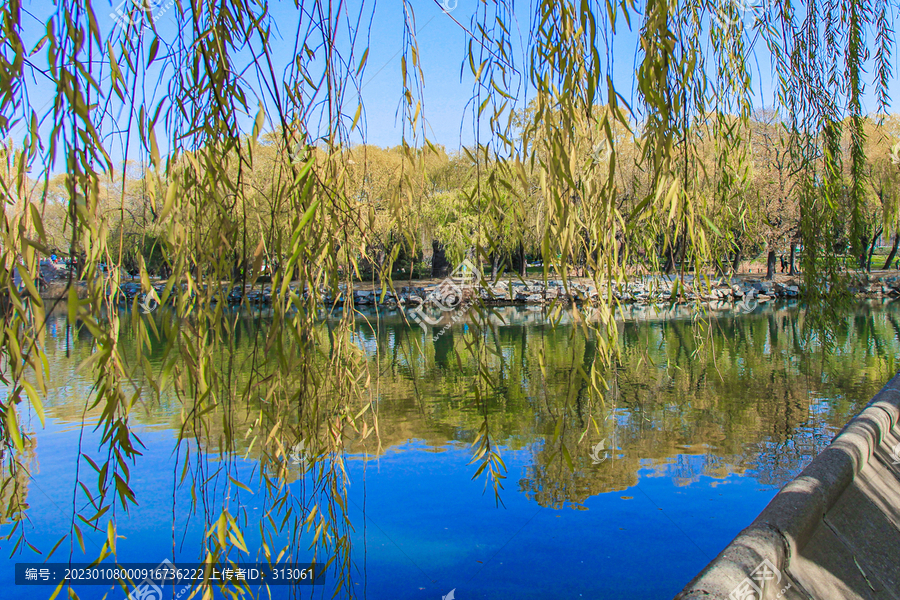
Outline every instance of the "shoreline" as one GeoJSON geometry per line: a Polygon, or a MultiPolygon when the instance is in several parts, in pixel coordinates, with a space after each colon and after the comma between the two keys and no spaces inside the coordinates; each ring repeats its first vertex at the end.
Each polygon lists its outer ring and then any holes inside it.
{"type": "MultiPolygon", "coordinates": [[[[446,300],[471,301],[477,296],[487,304],[494,306],[542,305],[554,303],[592,304],[608,293],[608,288],[602,284],[598,288],[592,280],[582,277],[568,279],[565,286],[561,279],[546,280],[531,278],[522,279],[508,277],[495,282],[481,281],[476,284],[445,279],[395,280],[392,287],[372,282],[354,282],[352,286],[353,304],[416,307],[421,305],[439,307],[447,305],[446,300]]],[[[693,275],[650,275],[616,284],[612,292],[619,304],[667,305],[714,301],[763,302],[779,299],[802,299],[800,277],[781,274],[770,280],[751,274],[739,274],[728,277],[712,277],[704,274],[698,287],[693,284],[697,278],[693,275]]],[[[896,271],[874,271],[870,273],[850,273],[851,283],[847,289],[857,298],[881,298],[900,297],[900,274],[896,271]]],[[[242,289],[239,284],[223,288],[228,304],[271,304],[271,284],[257,282],[242,289]]],[[[48,284],[41,292],[41,299],[54,301],[68,299],[69,282],[56,281],[48,284]]],[[[128,281],[120,284],[120,303],[144,298],[139,282],[128,281]]],[[[323,303],[330,304],[342,302],[346,284],[340,284],[340,293],[335,297],[329,289],[321,289],[323,303]]],[[[76,295],[82,299],[88,296],[85,282],[75,282],[76,295]]],[[[157,294],[161,295],[167,282],[158,280],[152,284],[157,294]]],[[[291,283],[291,293],[299,294],[298,285],[291,283]]]]}

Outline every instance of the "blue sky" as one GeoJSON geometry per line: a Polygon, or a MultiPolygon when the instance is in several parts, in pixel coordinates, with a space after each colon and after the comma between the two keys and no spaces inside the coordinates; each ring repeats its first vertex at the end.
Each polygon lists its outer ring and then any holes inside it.
{"type": "MultiPolygon", "coordinates": [[[[414,0],[420,57],[425,74],[425,113],[428,137],[452,150],[473,142],[474,134],[470,118],[467,125],[461,128],[467,104],[472,92],[473,78],[466,67],[461,76],[461,66],[465,58],[468,34],[431,0],[414,0]]],[[[399,1],[383,1],[376,3],[369,41],[369,55],[363,78],[362,94],[366,114],[365,141],[381,146],[395,146],[401,142],[401,129],[397,112],[401,99],[401,59],[403,28],[403,15],[399,1]]],[[[278,31],[273,43],[276,74],[280,74],[293,55],[293,37],[298,14],[291,3],[274,1],[270,7],[278,31]]],[[[53,6],[46,0],[26,0],[26,8],[33,16],[24,16],[24,36],[26,47],[32,48],[45,32],[43,21],[52,14],[53,6]]],[[[39,73],[27,76],[27,83],[33,106],[41,113],[49,109],[55,92],[49,80],[39,73]]],[[[156,6],[154,14],[161,13],[155,20],[161,39],[174,38],[174,8],[166,10],[170,0],[143,0],[156,6]]],[[[120,4],[120,0],[100,0],[93,6],[102,36],[117,26],[111,15],[120,4]]],[[[451,13],[460,23],[467,25],[480,0],[459,0],[458,6],[451,13]]],[[[42,51],[33,61],[42,68],[46,68],[46,52],[42,51]]],[[[18,139],[26,132],[23,125],[13,132],[13,139],[18,139]]],[[[148,103],[152,105],[163,97],[158,91],[148,103]]],[[[115,144],[110,144],[110,153],[119,159],[115,144]]],[[[255,115],[251,114],[244,120],[250,128],[255,115]]],[[[136,147],[136,136],[132,136],[130,156],[136,147]]],[[[164,132],[156,131],[162,144],[164,132]]],[[[49,122],[41,131],[49,133],[49,122]]],[[[125,116],[120,110],[118,118],[125,116]]]]}
{"type": "MultiPolygon", "coordinates": [[[[417,33],[421,62],[425,73],[424,108],[429,139],[452,151],[473,143],[474,137],[470,106],[467,114],[466,106],[472,93],[473,79],[467,67],[462,69],[469,35],[456,21],[468,27],[473,13],[482,6],[481,0],[442,0],[455,7],[448,17],[434,0],[411,0],[416,14],[417,33]]],[[[375,6],[371,28],[368,63],[363,80],[363,99],[366,112],[365,139],[369,143],[381,146],[395,146],[402,140],[397,112],[401,97],[400,53],[402,49],[403,19],[402,4],[396,0],[348,0],[351,13],[364,1],[369,10],[375,6]]],[[[621,19],[614,46],[616,59],[612,64],[613,79],[620,93],[631,101],[634,93],[634,80],[636,33],[629,31],[621,19]]],[[[292,2],[271,2],[270,9],[283,37],[274,40],[277,73],[291,60],[297,14],[292,2]]],[[[44,21],[55,8],[48,0],[25,0],[25,6],[36,18],[25,16],[25,42],[31,48],[44,33],[44,21]]],[[[771,105],[773,84],[764,47],[758,43],[760,72],[754,71],[754,95],[758,105],[771,105]]],[[[158,30],[164,39],[174,36],[174,8],[170,8],[172,0],[143,0],[154,6],[158,30]]],[[[28,84],[36,108],[46,110],[54,91],[41,75],[36,75],[28,84]]],[[[99,0],[94,7],[103,36],[116,26],[110,15],[122,0],[99,0]]],[[[517,37],[528,29],[531,10],[530,1],[516,3],[519,19],[517,37]]],[[[123,142],[110,142],[110,152],[115,160],[121,160],[123,142]]],[[[519,89],[519,109],[530,94],[527,86],[519,89]]],[[[137,147],[136,136],[132,136],[128,157],[135,158],[137,147]]],[[[892,98],[900,98],[897,82],[895,77],[891,84],[892,98]]],[[[871,96],[866,99],[865,110],[875,110],[875,102],[871,96]]],[[[156,131],[164,146],[165,131],[156,131]]],[[[47,60],[43,54],[35,58],[36,64],[47,60]]],[[[20,139],[23,132],[21,128],[11,136],[20,139]]],[[[633,27],[639,27],[639,18],[632,18],[633,27]]],[[[247,115],[246,122],[251,125],[253,115],[247,115]]],[[[162,98],[157,92],[156,102],[162,98]]]]}

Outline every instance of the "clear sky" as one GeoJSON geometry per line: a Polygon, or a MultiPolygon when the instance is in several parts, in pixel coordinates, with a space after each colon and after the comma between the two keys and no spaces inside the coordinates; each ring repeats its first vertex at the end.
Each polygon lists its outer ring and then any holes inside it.
{"type": "MultiPolygon", "coordinates": [[[[425,73],[424,108],[430,140],[445,146],[451,151],[472,143],[474,139],[470,105],[467,114],[466,106],[471,96],[473,80],[467,66],[463,68],[469,35],[456,21],[468,27],[472,16],[482,5],[482,0],[439,0],[452,10],[447,15],[434,0],[411,0],[415,13],[421,62],[425,73]]],[[[399,0],[348,0],[350,14],[364,1],[369,11],[374,5],[374,17],[371,24],[368,64],[363,79],[363,96],[366,113],[365,138],[367,142],[381,146],[395,146],[401,141],[400,123],[397,114],[401,99],[401,76],[400,57],[403,44],[403,8],[399,0]]],[[[633,100],[636,36],[620,21],[614,47],[613,79],[619,91],[629,100],[633,100]]],[[[283,68],[292,57],[294,32],[297,14],[292,2],[272,1],[270,10],[283,37],[276,37],[273,44],[276,49],[284,48],[284,52],[276,52],[276,70],[283,68]]],[[[44,22],[54,9],[50,0],[25,0],[25,8],[33,16],[25,16],[25,42],[31,48],[44,33],[44,22]]],[[[759,71],[754,73],[754,94],[759,105],[771,105],[773,80],[768,67],[768,57],[761,43],[759,71]]],[[[170,0],[143,0],[154,7],[158,31],[164,39],[175,34],[174,9],[170,0]]],[[[32,102],[40,114],[48,108],[53,96],[53,89],[43,75],[36,74],[28,80],[32,102]]],[[[121,5],[121,0],[99,0],[94,5],[102,36],[116,26],[110,14],[121,5]]],[[[530,25],[531,1],[516,2],[519,21],[513,35],[521,53],[522,40],[530,25]]],[[[110,151],[114,159],[121,160],[122,142],[110,141],[110,151]]],[[[518,109],[531,94],[525,84],[518,91],[518,109]]],[[[895,77],[891,84],[892,98],[900,98],[895,77]]],[[[45,52],[35,58],[35,65],[46,66],[45,52]]],[[[865,110],[875,110],[874,97],[868,96],[865,110]]],[[[136,156],[136,136],[133,136],[129,157],[136,156]]],[[[20,139],[24,131],[21,127],[11,135],[14,140],[20,139]]],[[[639,19],[632,18],[633,28],[639,27],[639,19]]],[[[41,132],[49,131],[50,124],[45,124],[41,132]]],[[[247,115],[246,123],[252,123],[252,115],[247,115]]],[[[163,138],[166,132],[158,131],[163,138]]]]}

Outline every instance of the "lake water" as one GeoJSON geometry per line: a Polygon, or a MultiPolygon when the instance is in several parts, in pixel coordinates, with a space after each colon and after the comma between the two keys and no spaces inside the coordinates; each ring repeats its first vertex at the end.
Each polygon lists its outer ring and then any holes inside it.
{"type": "MultiPolygon", "coordinates": [[[[625,322],[620,325],[621,360],[602,396],[593,395],[571,366],[585,363],[596,349],[571,323],[552,326],[538,310],[501,309],[492,349],[503,359],[481,376],[492,383],[482,402],[476,402],[477,367],[459,357],[469,329],[463,320],[436,339],[392,314],[370,317],[354,339],[378,377],[371,382],[378,434],[348,440],[343,458],[347,481],[344,503],[349,520],[346,574],[357,597],[403,599],[489,599],[574,598],[670,599],[763,509],[780,487],[797,474],[896,371],[900,306],[882,301],[861,303],[846,313],[826,353],[816,335],[806,335],[804,313],[797,305],[769,305],[748,314],[716,313],[707,327],[677,315],[625,322]],[[476,475],[472,444],[486,421],[507,475],[497,494],[484,474],[476,475]]],[[[289,532],[272,541],[258,526],[272,510],[272,497],[260,487],[242,490],[228,481],[252,482],[261,464],[252,447],[221,454],[213,442],[198,443],[189,434],[180,453],[173,452],[184,415],[176,399],[135,404],[131,420],[144,446],[130,473],[138,504],[126,513],[117,505],[119,563],[196,562],[200,558],[204,520],[227,504],[243,529],[249,562],[261,561],[261,544],[292,543],[297,557],[304,557],[309,543],[289,532]],[[190,449],[202,462],[187,461],[187,483],[180,483],[190,449]]],[[[63,310],[48,317],[48,353],[51,381],[44,428],[27,407],[22,418],[34,437],[20,461],[30,471],[11,483],[6,455],[6,488],[0,499],[8,501],[10,485],[17,482],[28,506],[23,525],[27,542],[45,554],[71,529],[73,503],[82,511],[88,503],[76,491],[76,469],[90,486],[90,468],[78,453],[98,454],[100,433],[89,427],[98,410],[86,405],[91,385],[75,368],[89,350],[90,336],[70,328],[63,310]]],[[[53,587],[14,585],[13,564],[44,560],[22,544],[10,558],[15,539],[1,541],[0,594],[3,598],[49,598],[53,587]]],[[[90,562],[107,536],[81,523],[86,552],[67,538],[50,561],[90,562]]],[[[298,459],[285,483],[299,499],[323,494],[315,476],[298,459]]],[[[336,579],[332,571],[322,586],[271,588],[273,597],[331,597],[336,579]]],[[[74,588],[81,598],[126,598],[121,588],[79,585],[74,588]]],[[[252,412],[236,409],[232,427],[240,434],[252,426],[252,412]]],[[[123,333],[124,354],[135,341],[123,333]]],[[[13,523],[4,522],[0,534],[9,533],[13,523]]]]}

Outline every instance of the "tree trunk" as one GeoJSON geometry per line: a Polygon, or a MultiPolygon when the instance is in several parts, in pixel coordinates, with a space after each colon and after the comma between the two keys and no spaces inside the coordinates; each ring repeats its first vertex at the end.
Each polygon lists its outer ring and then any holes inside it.
{"type": "Polygon", "coordinates": [[[889,269],[896,255],[898,248],[900,245],[900,233],[895,233],[892,247],[887,259],[884,264],[883,269],[885,270],[889,269]]]}
{"type": "Polygon", "coordinates": [[[527,276],[527,263],[525,249],[523,244],[519,243],[517,254],[518,254],[518,262],[519,270],[520,274],[523,279],[527,276]]]}
{"type": "Polygon", "coordinates": [[[433,250],[432,267],[432,278],[446,277],[450,272],[450,265],[446,258],[445,248],[441,242],[434,240],[432,243],[433,250]]]}
{"type": "Polygon", "coordinates": [[[385,273],[385,266],[388,260],[388,254],[383,245],[380,245],[375,255],[375,268],[374,270],[376,279],[380,281],[390,275],[391,272],[385,273]]]}
{"type": "Polygon", "coordinates": [[[499,271],[499,264],[500,262],[499,257],[499,253],[495,251],[491,255],[491,262],[492,266],[491,277],[492,282],[496,282],[498,277],[499,271]]]}
{"type": "Polygon", "coordinates": [[[670,274],[674,272],[676,263],[676,255],[680,247],[681,237],[679,236],[675,243],[674,248],[672,243],[668,241],[666,248],[666,261],[664,265],[663,270],[666,274],[670,274]]]}
{"type": "Polygon", "coordinates": [[[742,249],[738,248],[735,253],[734,258],[732,262],[732,272],[737,273],[740,265],[742,261],[742,249]]]}
{"type": "MultiPolygon", "coordinates": [[[[686,260],[686,254],[689,241],[686,234],[681,237],[678,256],[678,264],[681,265],[681,269],[683,270],[683,266],[686,260]]],[[[686,230],[686,224],[685,227],[686,230]]]]}
{"type": "Polygon", "coordinates": [[[770,249],[767,256],[767,263],[766,280],[772,280],[775,275],[776,253],[774,249],[770,249]]]}
{"type": "Polygon", "coordinates": [[[880,229],[871,237],[871,243],[868,248],[866,266],[866,272],[871,272],[871,265],[872,259],[877,241],[881,234],[884,229],[880,229]]]}
{"type": "Polygon", "coordinates": [[[233,253],[232,278],[233,280],[238,281],[241,279],[241,262],[240,257],[235,249],[233,253]]]}
{"type": "Polygon", "coordinates": [[[717,257],[714,262],[715,271],[718,276],[723,276],[727,275],[725,267],[721,257],[717,257]]]}
{"type": "Polygon", "coordinates": [[[793,242],[790,245],[789,273],[792,276],[798,275],[795,266],[796,250],[797,244],[793,242]]]}
{"type": "Polygon", "coordinates": [[[857,262],[857,266],[859,270],[865,270],[866,264],[867,253],[867,249],[869,244],[869,240],[867,236],[861,236],[860,239],[859,247],[850,249],[853,252],[859,250],[860,254],[856,255],[857,262]]]}

